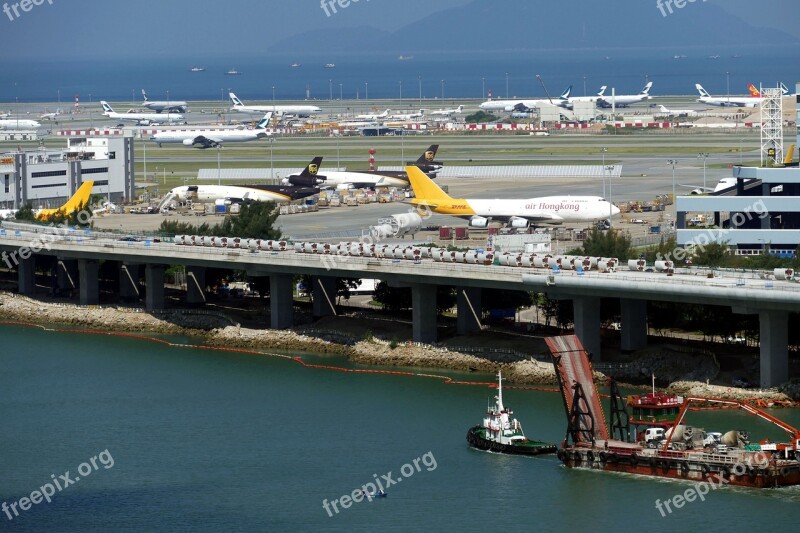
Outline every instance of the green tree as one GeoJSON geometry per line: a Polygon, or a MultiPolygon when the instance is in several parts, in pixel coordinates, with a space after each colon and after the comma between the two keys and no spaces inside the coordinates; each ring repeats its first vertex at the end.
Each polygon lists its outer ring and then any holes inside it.
{"type": "Polygon", "coordinates": [[[483,111],[478,111],[465,117],[465,122],[470,123],[497,122],[498,118],[497,116],[487,113],[483,111]]]}
{"type": "Polygon", "coordinates": [[[714,242],[701,246],[696,246],[692,252],[693,262],[695,265],[699,265],[711,267],[719,267],[725,265],[730,257],[729,252],[729,246],[725,243],[719,243],[714,242]]]}
{"type": "Polygon", "coordinates": [[[274,225],[280,213],[274,202],[253,202],[242,205],[239,215],[227,215],[221,223],[212,226],[207,223],[196,225],[175,220],[164,220],[158,229],[160,233],[172,235],[185,234],[194,235],[268,239],[276,240],[281,238],[281,230],[274,225]]]}
{"type": "Polygon", "coordinates": [[[14,216],[16,220],[21,221],[33,222],[36,221],[34,209],[33,208],[31,202],[28,202],[16,212],[14,216]]]}
{"type": "Polygon", "coordinates": [[[612,231],[602,231],[595,228],[589,232],[583,244],[583,253],[589,256],[600,257],[614,257],[624,261],[632,257],[631,241],[630,237],[625,234],[612,231]]]}

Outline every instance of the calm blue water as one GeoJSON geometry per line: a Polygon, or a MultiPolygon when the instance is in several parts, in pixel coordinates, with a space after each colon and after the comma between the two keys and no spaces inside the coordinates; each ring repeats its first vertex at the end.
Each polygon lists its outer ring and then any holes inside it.
{"type": "Polygon", "coordinates": [[[313,56],[266,56],[262,59],[213,60],[202,64],[208,71],[192,74],[188,69],[197,61],[155,59],[84,62],[78,61],[31,62],[0,58],[0,102],[34,102],[39,101],[71,103],[77,93],[83,102],[105,100],[139,101],[141,88],[146,88],[151,99],[170,99],[209,100],[226,98],[229,87],[243,99],[270,100],[274,86],[276,100],[305,98],[307,85],[314,100],[365,98],[398,98],[402,87],[402,97],[411,101],[419,99],[421,79],[423,98],[482,98],[482,89],[492,90],[495,97],[506,97],[506,72],[509,96],[543,95],[544,91],[534,76],[541,75],[551,94],[558,94],[569,85],[573,85],[573,95],[583,95],[584,75],[587,93],[593,94],[604,84],[616,88],[619,95],[638,92],[647,80],[654,81],[653,95],[695,95],[694,84],[699,82],[714,95],[727,93],[728,71],[731,94],[746,94],[747,83],[774,86],[779,80],[789,85],[796,81],[800,55],[799,48],[749,47],[745,49],[682,49],[671,50],[574,50],[494,54],[428,54],[409,61],[398,61],[396,57],[332,53],[313,56]],[[243,75],[229,77],[224,73],[231,68],[237,68],[243,75]],[[335,69],[322,68],[325,63],[336,63],[335,69]],[[686,59],[674,60],[674,54],[688,55],[686,59]],[[288,68],[294,62],[303,63],[301,68],[288,68]],[[719,60],[706,59],[711,55],[721,55],[719,60]]]}
{"type": "MultiPolygon", "coordinates": [[[[68,470],[73,479],[82,463],[108,449],[114,467],[103,466],[11,521],[0,513],[1,531],[446,531],[524,530],[531,531],[794,531],[800,515],[800,490],[719,490],[663,518],[653,505],[691,487],[685,483],[567,470],[553,458],[508,457],[469,450],[464,439],[467,428],[479,422],[491,391],[483,387],[446,385],[434,379],[311,370],[285,359],[166,346],[146,341],[0,326],[2,372],[0,376],[0,502],[12,503],[68,470]],[[337,498],[386,473],[397,479],[403,465],[429,454],[420,469],[387,490],[387,499],[358,503],[329,518],[321,502],[337,498]]],[[[505,395],[531,436],[560,442],[565,426],[562,402],[558,394],[510,390],[505,395]]],[[[736,427],[754,420],[727,412],[715,424],[736,427]]],[[[783,410],[777,415],[800,426],[800,410],[783,410]]]]}

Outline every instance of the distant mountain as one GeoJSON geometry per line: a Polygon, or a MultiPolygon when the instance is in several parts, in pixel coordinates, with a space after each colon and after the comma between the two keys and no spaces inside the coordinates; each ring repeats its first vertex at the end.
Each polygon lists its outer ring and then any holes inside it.
{"type": "Polygon", "coordinates": [[[800,40],[784,32],[758,28],[713,4],[703,2],[687,3],[682,9],[672,8],[673,12],[665,17],[654,2],[638,0],[615,0],[612,5],[592,0],[572,0],[568,3],[536,0],[504,0],[501,5],[495,0],[475,0],[466,6],[444,10],[419,20],[395,32],[387,32],[368,27],[321,32],[316,30],[303,33],[269,47],[270,52],[291,51],[305,53],[317,53],[324,50],[358,52],[501,51],[577,48],[683,48],[695,46],[733,46],[799,44],[800,40]]]}

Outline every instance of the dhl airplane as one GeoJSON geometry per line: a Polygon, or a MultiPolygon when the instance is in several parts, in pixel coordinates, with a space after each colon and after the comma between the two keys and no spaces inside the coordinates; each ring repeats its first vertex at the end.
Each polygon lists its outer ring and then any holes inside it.
{"type": "Polygon", "coordinates": [[[450,215],[469,220],[469,226],[475,228],[487,228],[493,219],[506,223],[508,227],[522,229],[534,225],[593,222],[599,220],[607,219],[620,212],[618,208],[601,197],[589,196],[556,196],[521,199],[453,199],[418,168],[413,166],[407,166],[406,171],[416,198],[412,199],[412,205],[429,209],[437,213],[450,215]]]}
{"type": "Polygon", "coordinates": [[[47,221],[55,215],[69,215],[88,206],[94,184],[94,181],[84,181],[75,193],[65,204],[58,208],[50,209],[40,209],[35,215],[37,220],[42,221],[47,221]]]}

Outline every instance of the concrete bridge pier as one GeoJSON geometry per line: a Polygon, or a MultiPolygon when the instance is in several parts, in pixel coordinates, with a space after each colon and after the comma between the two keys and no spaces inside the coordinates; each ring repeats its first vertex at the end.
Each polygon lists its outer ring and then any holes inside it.
{"type": "Polygon", "coordinates": [[[481,288],[469,287],[459,287],[457,290],[457,335],[465,335],[481,331],[481,288]]]}
{"type": "Polygon", "coordinates": [[[760,387],[765,388],[776,386],[786,382],[789,376],[788,353],[788,311],[767,311],[761,310],[759,314],[760,326],[760,387]]]}
{"type": "Polygon", "coordinates": [[[140,265],[136,264],[130,264],[120,263],[119,282],[119,291],[120,299],[124,302],[139,302],[142,292],[140,282],[140,265]]]}
{"type": "Polygon", "coordinates": [[[312,278],[313,315],[314,319],[319,318],[336,315],[336,297],[337,277],[317,276],[312,278]]]}
{"type": "Polygon", "coordinates": [[[290,329],[293,325],[293,276],[289,274],[272,274],[270,277],[270,293],[271,329],[290,329]]]}
{"type": "Polygon", "coordinates": [[[18,293],[24,295],[31,295],[35,294],[35,256],[31,255],[24,259],[20,255],[17,266],[18,276],[18,293]]]}
{"type": "Polygon", "coordinates": [[[78,259],[80,305],[95,305],[99,304],[99,262],[94,260],[78,259]]]}
{"type": "Polygon", "coordinates": [[[186,266],[186,281],[187,285],[186,302],[188,304],[196,304],[201,305],[206,303],[206,296],[205,292],[206,284],[206,268],[198,266],[186,266]]]}
{"type": "Polygon", "coordinates": [[[600,297],[573,297],[574,319],[574,328],[575,334],[580,340],[585,349],[592,354],[592,361],[597,362],[602,360],[600,328],[601,323],[600,318],[600,297]]]}
{"type": "Polygon", "coordinates": [[[621,325],[621,350],[626,351],[632,351],[642,349],[647,346],[648,323],[647,320],[647,302],[643,300],[625,299],[624,297],[621,301],[622,320],[621,325]]]}
{"type": "Polygon", "coordinates": [[[161,310],[165,308],[164,276],[165,266],[160,264],[147,264],[145,267],[145,281],[146,285],[145,298],[145,307],[147,311],[161,310]]]}
{"type": "Polygon", "coordinates": [[[437,286],[430,284],[412,284],[412,306],[413,310],[412,325],[412,337],[415,342],[430,344],[437,342],[437,317],[436,304],[437,286]]]}
{"type": "Polygon", "coordinates": [[[56,281],[58,290],[62,292],[71,291],[77,288],[78,286],[79,273],[77,260],[59,259],[56,266],[56,281]]]}

